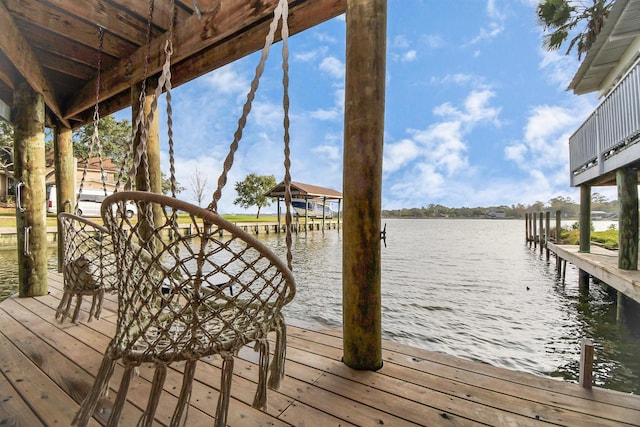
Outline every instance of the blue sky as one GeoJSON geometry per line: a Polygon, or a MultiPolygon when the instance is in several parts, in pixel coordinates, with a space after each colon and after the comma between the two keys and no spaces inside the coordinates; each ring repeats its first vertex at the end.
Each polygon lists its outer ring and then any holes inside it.
{"type": "MultiPolygon", "coordinates": [[[[565,56],[563,51],[548,53],[542,47],[542,30],[535,19],[536,0],[388,0],[386,102],[383,181],[383,209],[421,207],[434,203],[453,207],[528,204],[564,195],[579,201],[577,190],[569,187],[568,160],[568,138],[599,102],[594,95],[578,96],[565,90],[579,65],[575,54],[565,56]]],[[[296,181],[342,190],[342,170],[345,51],[345,18],[341,16],[290,38],[290,70],[292,178],[296,181]]],[[[207,204],[213,192],[259,57],[257,53],[172,90],[177,179],[187,189],[178,197],[195,202],[191,183],[196,169],[207,176],[207,204]]],[[[221,213],[244,212],[232,203],[236,196],[234,185],[248,174],[275,175],[278,182],[283,176],[281,43],[273,46],[219,209],[221,213]]],[[[160,112],[163,171],[169,172],[164,101],[160,112]]],[[[613,199],[615,192],[597,190],[613,199]]]]}

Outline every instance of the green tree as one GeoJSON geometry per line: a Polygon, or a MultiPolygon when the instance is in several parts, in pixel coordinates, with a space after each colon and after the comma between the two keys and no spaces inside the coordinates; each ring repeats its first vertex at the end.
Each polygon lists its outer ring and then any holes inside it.
{"type": "MultiPolygon", "coordinates": [[[[128,120],[117,121],[112,115],[100,118],[98,125],[98,133],[102,147],[101,152],[103,158],[109,158],[116,166],[121,167],[126,157],[128,150],[131,150],[131,135],[132,131],[131,124],[128,120]]],[[[94,131],[94,126],[92,122],[81,127],[74,133],[73,137],[74,155],[82,160],[88,158],[92,138],[94,131]]],[[[98,153],[94,151],[93,155],[98,157],[98,153]]],[[[98,148],[94,146],[94,150],[98,148]]]]}
{"type": "Polygon", "coordinates": [[[265,193],[276,185],[276,181],[273,175],[266,176],[266,175],[261,176],[254,174],[248,174],[244,180],[236,183],[235,188],[238,196],[233,203],[245,209],[255,205],[258,207],[256,218],[259,218],[260,209],[265,206],[269,206],[271,202],[270,198],[266,197],[265,193]]]}
{"type": "MultiPolygon", "coordinates": [[[[102,158],[108,158],[113,162],[116,167],[121,168],[128,154],[131,161],[133,154],[127,152],[131,149],[131,137],[132,129],[130,121],[126,120],[117,121],[112,115],[100,118],[98,125],[98,135],[100,139],[102,158]]],[[[87,159],[94,131],[94,124],[91,122],[77,129],[73,135],[73,145],[74,155],[80,159],[87,159]]],[[[170,181],[162,171],[162,188],[163,194],[169,194],[171,189],[170,181]]],[[[178,182],[176,182],[176,193],[184,192],[185,188],[178,182]]],[[[94,151],[93,156],[97,157],[98,153],[94,151]]],[[[124,179],[127,178],[125,173],[124,179]]],[[[97,150],[96,146],[93,150],[97,150]]]]}
{"type": "Polygon", "coordinates": [[[13,136],[13,127],[10,123],[0,120],[0,167],[6,171],[13,170],[13,147],[14,143],[13,136]]]}
{"type": "Polygon", "coordinates": [[[569,54],[573,48],[577,48],[578,57],[580,61],[582,54],[587,52],[595,41],[603,26],[615,0],[591,0],[591,5],[588,5],[588,0],[581,1],[575,0],[541,0],[536,9],[538,19],[547,34],[544,39],[544,47],[548,50],[557,50],[569,37],[571,32],[575,30],[578,24],[584,24],[584,28],[572,38],[565,54],[569,54]]]}
{"type": "MultiPolygon", "coordinates": [[[[171,193],[171,183],[170,178],[168,178],[164,172],[161,172],[162,188],[162,190],[163,194],[167,195],[171,193]]],[[[176,186],[175,190],[176,194],[178,194],[185,190],[185,186],[184,188],[180,183],[176,181],[176,186]]]]}

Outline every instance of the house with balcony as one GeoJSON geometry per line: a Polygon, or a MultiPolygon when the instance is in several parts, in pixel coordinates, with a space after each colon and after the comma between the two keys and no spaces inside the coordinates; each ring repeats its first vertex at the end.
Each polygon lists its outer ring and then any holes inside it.
{"type": "MultiPolygon", "coordinates": [[[[618,268],[622,270],[638,270],[638,175],[640,168],[640,0],[616,0],[601,31],[572,80],[568,89],[579,95],[596,92],[601,101],[597,107],[569,139],[570,175],[571,186],[580,187],[580,252],[590,252],[591,190],[593,186],[617,186],[620,207],[619,218],[619,237],[618,268]]],[[[580,286],[588,286],[589,275],[581,270],[580,275],[580,286]]]]}

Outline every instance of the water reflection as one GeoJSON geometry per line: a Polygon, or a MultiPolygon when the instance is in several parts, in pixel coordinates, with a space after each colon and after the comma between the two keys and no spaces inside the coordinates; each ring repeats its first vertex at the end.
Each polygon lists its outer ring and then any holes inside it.
{"type": "MultiPolygon", "coordinates": [[[[565,286],[557,276],[554,258],[549,264],[544,255],[525,246],[523,221],[485,220],[387,220],[387,248],[382,248],[383,338],[498,366],[577,381],[581,338],[591,338],[595,344],[594,378],[598,385],[626,392],[640,393],[640,339],[632,337],[627,330],[616,323],[615,300],[601,286],[591,285],[588,295],[581,295],[577,285],[577,271],[569,265],[565,286]]],[[[330,231],[294,235],[294,272],[298,285],[296,297],[285,309],[287,317],[335,327],[341,327],[342,315],[341,260],[342,232],[330,231]]],[[[271,234],[258,236],[280,256],[285,257],[285,237],[271,234]]],[[[2,266],[16,266],[15,250],[0,254],[2,266]]],[[[4,267],[0,279],[4,283],[14,283],[16,274],[4,267]]],[[[55,254],[52,250],[50,267],[55,270],[55,254]]],[[[4,295],[12,292],[5,287],[0,292],[4,295]]]]}

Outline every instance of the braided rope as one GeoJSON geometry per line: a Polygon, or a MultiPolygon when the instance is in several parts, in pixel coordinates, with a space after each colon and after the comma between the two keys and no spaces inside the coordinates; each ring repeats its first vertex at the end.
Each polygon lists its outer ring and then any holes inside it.
{"type": "Polygon", "coordinates": [[[291,178],[290,169],[291,165],[290,154],[290,134],[289,130],[290,126],[289,111],[290,100],[289,99],[289,71],[288,58],[289,54],[288,47],[288,38],[289,34],[288,23],[288,4],[285,0],[283,3],[281,35],[282,40],[283,76],[283,105],[284,117],[283,121],[284,133],[284,152],[285,158],[284,162],[285,172],[284,180],[285,188],[285,204],[286,212],[285,216],[286,230],[286,243],[287,253],[286,253],[288,269],[293,270],[292,261],[292,240],[291,225],[292,221],[291,208],[291,178]]]}
{"type": "Polygon", "coordinates": [[[250,90],[242,110],[242,114],[238,121],[238,126],[234,134],[234,139],[230,146],[230,150],[224,162],[223,170],[218,180],[218,185],[213,195],[213,199],[207,209],[213,211],[217,211],[217,204],[221,197],[223,187],[226,185],[228,173],[232,166],[234,161],[234,155],[238,148],[238,144],[242,136],[243,131],[246,125],[247,118],[251,110],[254,98],[259,85],[259,80],[264,70],[270,47],[272,45],[277,27],[282,14],[283,9],[287,4],[287,0],[280,0],[274,11],[274,17],[270,25],[268,34],[267,34],[259,63],[256,68],[254,77],[251,83],[250,90]]]}
{"type": "MultiPolygon", "coordinates": [[[[177,185],[175,175],[175,160],[174,149],[173,132],[172,109],[172,99],[171,92],[172,86],[170,76],[166,80],[165,86],[166,88],[166,102],[168,137],[169,156],[170,168],[170,186],[172,197],[176,198],[176,191],[177,185]]],[[[169,36],[165,48],[165,55],[170,58],[173,52],[173,35],[176,18],[176,9],[174,0],[171,0],[171,11],[172,17],[169,30],[169,36]]]]}
{"type": "Polygon", "coordinates": [[[104,175],[104,168],[102,156],[102,146],[99,134],[99,123],[100,119],[99,108],[99,102],[101,78],[102,58],[104,39],[104,28],[99,25],[99,43],[97,57],[97,70],[95,92],[95,101],[93,117],[93,131],[86,160],[85,163],[76,199],[75,212],[79,209],[79,200],[83,190],[90,162],[96,152],[98,156],[100,171],[103,189],[105,196],[108,194],[107,190],[106,179],[104,175]]]}

